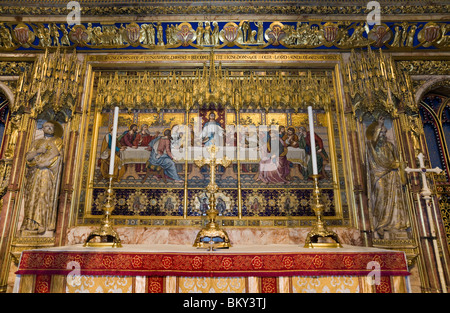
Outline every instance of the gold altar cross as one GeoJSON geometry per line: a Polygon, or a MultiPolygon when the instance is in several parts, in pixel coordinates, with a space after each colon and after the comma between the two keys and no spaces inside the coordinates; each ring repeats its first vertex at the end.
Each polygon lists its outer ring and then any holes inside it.
{"type": "Polygon", "coordinates": [[[216,155],[219,149],[214,145],[211,146],[207,148],[207,149],[210,154],[209,158],[203,158],[199,160],[194,160],[194,162],[198,167],[202,167],[204,165],[208,164],[210,167],[210,181],[206,189],[209,193],[216,193],[219,189],[215,181],[215,177],[216,167],[217,165],[221,165],[225,167],[228,167],[232,162],[231,160],[225,157],[217,160],[216,155]]]}
{"type": "Polygon", "coordinates": [[[226,157],[219,159],[216,158],[216,154],[219,149],[214,145],[207,149],[210,154],[209,158],[203,158],[199,160],[195,160],[194,163],[199,167],[208,164],[210,167],[210,181],[206,189],[209,193],[209,208],[206,213],[208,217],[209,221],[206,226],[198,233],[194,243],[194,247],[201,248],[210,247],[214,246],[216,248],[229,248],[231,244],[227,234],[224,230],[219,229],[219,225],[216,221],[216,218],[219,212],[216,209],[216,200],[215,195],[219,189],[215,181],[216,166],[221,165],[227,167],[233,162],[226,157]],[[214,241],[214,239],[219,239],[219,241],[214,241]],[[206,239],[209,238],[209,241],[206,239]]]}

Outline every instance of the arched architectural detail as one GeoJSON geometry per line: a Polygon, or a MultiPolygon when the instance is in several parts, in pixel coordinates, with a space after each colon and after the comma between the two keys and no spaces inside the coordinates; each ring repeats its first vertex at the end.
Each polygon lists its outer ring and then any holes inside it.
{"type": "Polygon", "coordinates": [[[9,86],[8,86],[4,83],[0,81],[0,92],[1,92],[5,95],[8,100],[9,104],[10,107],[14,102],[14,94],[10,88],[9,86]]]}
{"type": "Polygon", "coordinates": [[[415,94],[415,102],[418,106],[419,105],[421,100],[426,94],[435,89],[441,87],[445,87],[449,89],[450,92],[450,76],[444,75],[446,76],[430,76],[430,78],[423,84],[419,87],[415,94]]]}

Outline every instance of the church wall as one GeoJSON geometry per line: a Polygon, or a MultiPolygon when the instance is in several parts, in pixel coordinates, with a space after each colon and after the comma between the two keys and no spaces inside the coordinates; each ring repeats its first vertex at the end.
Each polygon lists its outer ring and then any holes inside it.
{"type": "MultiPolygon", "coordinates": [[[[425,39],[424,29],[431,27],[428,22],[446,17],[445,12],[425,17],[421,13],[413,14],[406,26],[394,15],[387,15],[383,29],[370,28],[369,36],[364,31],[364,14],[331,17],[323,14],[320,20],[310,19],[300,20],[292,12],[285,15],[279,12],[275,15],[245,15],[250,20],[262,20],[259,30],[254,23],[246,38],[233,35],[246,26],[239,13],[217,16],[219,34],[215,48],[215,65],[235,72],[289,69],[304,75],[310,70],[330,79],[331,108],[317,107],[316,126],[325,140],[330,159],[327,169],[330,179],[321,182],[330,192],[332,210],[325,214],[327,223],[339,236],[343,244],[403,250],[407,254],[413,274],[411,279],[416,292],[436,292],[442,285],[436,258],[448,265],[448,245],[441,241],[441,256],[436,256],[430,237],[424,201],[418,197],[422,184],[418,175],[410,177],[404,187],[410,227],[408,232],[379,238],[375,235],[368,187],[366,130],[374,118],[355,113],[355,101],[349,95],[345,67],[351,56],[351,49],[365,49],[368,44],[376,51],[381,47],[386,54],[392,56],[396,65],[411,73],[415,102],[433,80],[448,79],[448,74],[442,64],[448,61],[448,35],[446,31],[436,39],[425,39]],[[437,65],[429,76],[426,71],[430,64],[437,65]],[[405,37],[403,45],[396,42],[403,33],[405,37]],[[408,27],[411,39],[407,38],[408,33],[402,27],[408,27]]],[[[80,63],[85,65],[76,104],[72,106],[69,118],[59,118],[63,131],[63,156],[56,201],[56,227],[52,235],[21,235],[20,229],[24,215],[23,202],[27,170],[25,156],[31,145],[41,122],[48,117],[45,112],[56,112],[61,108],[47,107],[39,115],[33,116],[29,107],[18,112],[21,117],[16,128],[13,155],[8,157],[5,152],[14,128],[7,129],[2,157],[4,194],[0,214],[2,238],[0,242],[0,287],[10,290],[18,257],[23,249],[84,243],[89,233],[96,229],[102,217],[100,198],[108,182],[101,178],[100,160],[102,141],[112,121],[113,102],[98,102],[99,78],[111,73],[133,75],[137,72],[183,72],[201,70],[205,64],[211,66],[208,43],[198,41],[198,22],[205,22],[198,16],[163,15],[144,17],[137,24],[127,17],[97,16],[94,8],[90,8],[92,16],[82,20],[82,24],[66,34],[59,28],[59,37],[39,37],[39,28],[50,29],[50,25],[65,24],[65,16],[49,18],[37,15],[24,18],[25,28],[9,16],[0,18],[11,33],[14,47],[0,47],[0,63],[5,62],[0,78],[10,89],[7,94],[13,93],[18,87],[19,75],[41,58],[46,47],[55,52],[57,39],[61,50],[70,53],[75,49],[80,63]],[[101,24],[99,18],[105,23],[114,21],[114,26],[123,31],[110,38],[94,35],[86,42],[90,26],[105,33],[114,27],[101,24]],[[151,22],[160,22],[163,30],[158,38],[158,23],[151,40],[143,30],[150,30],[151,22]],[[5,64],[16,64],[24,70],[11,69],[5,64]],[[173,29],[172,37],[165,31],[173,29]],[[170,28],[174,23],[179,28],[170,28]]],[[[120,210],[113,214],[114,225],[124,244],[193,244],[196,234],[207,221],[193,195],[199,195],[208,182],[208,173],[203,170],[197,172],[204,180],[187,179],[188,183],[158,182],[151,178],[143,186],[139,183],[145,174],[141,163],[140,172],[127,167],[130,178],[116,183],[116,205],[120,210]],[[165,211],[160,209],[169,198],[176,203],[177,210],[165,211]],[[145,201],[146,209],[134,212],[133,200],[145,201]]],[[[303,244],[314,220],[312,210],[294,210],[292,214],[283,210],[288,193],[299,209],[301,199],[307,200],[313,182],[298,178],[286,186],[248,183],[235,177],[219,182],[226,204],[225,214],[218,217],[219,221],[230,237],[232,244],[303,244]],[[265,202],[265,210],[255,213],[248,208],[254,199],[265,202]]],[[[197,116],[212,111],[197,105],[189,109],[174,106],[148,107],[139,104],[121,107],[120,131],[125,131],[132,123],[143,124],[141,118],[153,124],[152,132],[174,126],[175,121],[187,122],[193,111],[197,116]]],[[[388,139],[396,145],[409,167],[417,168],[417,158],[407,112],[400,110],[399,115],[387,117],[388,139]]],[[[250,105],[239,113],[241,120],[271,123],[270,114],[287,126],[307,127],[306,106],[264,110],[250,105]]],[[[222,108],[224,126],[237,121],[237,110],[222,108]]],[[[177,168],[183,179],[193,172],[182,161],[177,168]]],[[[239,164],[242,177],[252,172],[254,163],[246,167],[239,164]]],[[[421,135],[419,146],[427,158],[425,138],[421,135]]],[[[445,240],[445,226],[439,223],[438,235],[445,240]]],[[[448,269],[443,273],[448,284],[448,269]]]]}

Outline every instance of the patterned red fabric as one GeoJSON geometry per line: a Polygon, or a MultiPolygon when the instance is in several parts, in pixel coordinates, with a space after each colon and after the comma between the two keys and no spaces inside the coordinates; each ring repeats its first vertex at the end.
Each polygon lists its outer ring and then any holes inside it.
{"type": "Polygon", "coordinates": [[[376,287],[376,293],[392,293],[391,282],[391,281],[390,277],[386,276],[382,276],[381,278],[380,276],[380,283],[375,285],[376,287]]]}
{"type": "Polygon", "coordinates": [[[277,293],[277,278],[275,277],[261,277],[261,293],[277,293]]]}
{"type": "Polygon", "coordinates": [[[409,275],[405,256],[403,252],[388,251],[356,253],[348,252],[341,252],[331,253],[316,251],[312,252],[286,253],[173,253],[122,252],[74,251],[67,252],[30,250],[31,251],[23,251],[17,274],[57,274],[66,275],[71,271],[67,268],[67,264],[72,261],[78,261],[82,275],[125,275],[156,276],[203,276],[207,277],[254,276],[264,277],[285,276],[353,275],[366,275],[370,273],[372,268],[367,269],[368,262],[376,261],[380,264],[381,276],[395,275],[404,276],[409,275]]]}
{"type": "Polygon", "coordinates": [[[36,275],[35,286],[35,288],[34,293],[50,293],[51,279],[51,275],[48,275],[44,274],[42,275],[36,275]]]}
{"type": "Polygon", "coordinates": [[[150,276],[148,277],[147,278],[147,292],[150,293],[164,293],[164,277],[160,276],[150,276]]]}

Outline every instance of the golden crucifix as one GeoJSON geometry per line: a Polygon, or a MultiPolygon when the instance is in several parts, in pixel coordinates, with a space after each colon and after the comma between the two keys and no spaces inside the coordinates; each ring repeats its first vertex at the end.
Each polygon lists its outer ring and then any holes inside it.
{"type": "Polygon", "coordinates": [[[208,164],[210,167],[210,181],[206,189],[209,194],[209,208],[206,213],[209,221],[206,226],[198,233],[193,246],[199,248],[206,248],[210,247],[219,248],[229,248],[231,245],[228,235],[225,231],[220,229],[218,223],[216,222],[216,218],[219,213],[216,208],[216,200],[215,195],[219,189],[215,181],[216,166],[220,165],[227,167],[233,162],[225,157],[217,160],[216,155],[218,148],[214,145],[207,148],[210,154],[209,158],[203,158],[199,160],[195,160],[194,163],[199,167],[208,164]]]}

